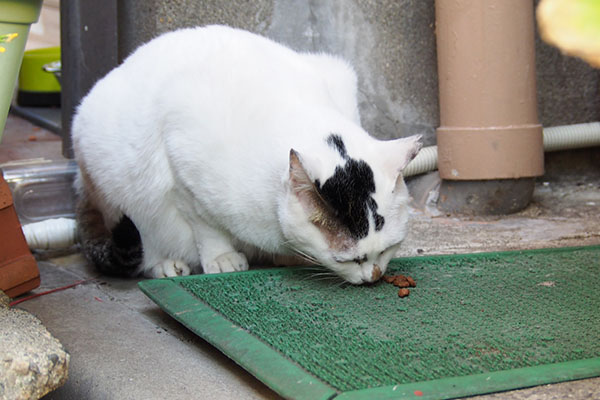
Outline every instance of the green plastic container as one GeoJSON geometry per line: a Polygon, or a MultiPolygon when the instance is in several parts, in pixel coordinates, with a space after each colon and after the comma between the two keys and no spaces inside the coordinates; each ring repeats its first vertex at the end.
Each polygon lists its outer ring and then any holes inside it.
{"type": "Polygon", "coordinates": [[[23,57],[18,80],[18,86],[17,103],[22,106],[60,106],[60,94],[61,86],[55,74],[45,71],[43,66],[55,62],[60,61],[60,47],[51,47],[26,51],[23,57]]]}
{"type": "Polygon", "coordinates": [[[0,0],[0,140],[1,140],[13,92],[20,67],[26,42],[31,24],[36,22],[40,15],[42,0],[0,0]]]}

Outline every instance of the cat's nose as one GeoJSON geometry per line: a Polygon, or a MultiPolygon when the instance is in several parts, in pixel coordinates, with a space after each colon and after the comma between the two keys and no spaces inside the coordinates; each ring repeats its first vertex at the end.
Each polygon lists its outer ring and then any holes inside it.
{"type": "Polygon", "coordinates": [[[380,268],[377,264],[374,264],[373,267],[371,277],[371,282],[374,282],[378,280],[382,276],[382,272],[380,268]]]}
{"type": "Polygon", "coordinates": [[[369,266],[363,267],[362,272],[363,278],[362,276],[363,282],[368,282],[370,283],[375,282],[380,279],[382,275],[382,271],[378,265],[374,264],[373,266],[369,268],[369,266]]]}

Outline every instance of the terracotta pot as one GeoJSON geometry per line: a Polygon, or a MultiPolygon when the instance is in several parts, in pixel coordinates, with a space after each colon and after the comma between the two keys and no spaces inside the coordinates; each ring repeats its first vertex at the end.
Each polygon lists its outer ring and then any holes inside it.
{"type": "Polygon", "coordinates": [[[40,278],[36,260],[31,253],[29,249],[22,231],[21,226],[14,208],[12,196],[10,190],[1,173],[0,174],[0,290],[4,291],[9,297],[15,297],[36,288],[40,285],[40,278]]]}

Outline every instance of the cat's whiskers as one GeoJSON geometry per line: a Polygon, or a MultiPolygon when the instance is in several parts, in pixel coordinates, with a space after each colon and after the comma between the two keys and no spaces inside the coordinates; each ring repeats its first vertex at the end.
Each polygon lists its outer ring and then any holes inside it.
{"type": "Polygon", "coordinates": [[[303,260],[306,261],[311,264],[316,264],[316,260],[315,260],[311,257],[307,255],[297,252],[295,252],[296,255],[303,260]]]}
{"type": "Polygon", "coordinates": [[[303,267],[303,270],[309,273],[301,280],[304,281],[308,280],[315,281],[325,281],[327,280],[332,281],[333,287],[340,287],[347,283],[346,281],[332,271],[320,265],[317,259],[310,255],[296,248],[288,241],[284,243],[284,246],[291,250],[295,254],[301,258],[309,262],[313,265],[303,267]]]}
{"type": "Polygon", "coordinates": [[[337,287],[346,282],[333,272],[325,269],[318,272],[314,272],[307,275],[306,280],[315,281],[331,281],[333,287],[337,287]]]}
{"type": "Polygon", "coordinates": [[[337,278],[337,275],[336,275],[329,271],[321,271],[319,272],[311,272],[310,275],[312,277],[326,277],[330,278],[334,277],[337,278]]]}
{"type": "Polygon", "coordinates": [[[302,266],[302,270],[306,272],[321,272],[325,270],[325,267],[319,265],[314,264],[310,265],[302,266]]]}
{"type": "Polygon", "coordinates": [[[299,279],[303,282],[308,281],[315,281],[338,278],[337,276],[323,267],[315,265],[316,266],[302,267],[303,276],[299,279]]]}
{"type": "Polygon", "coordinates": [[[296,255],[303,259],[304,260],[309,262],[313,264],[318,264],[318,261],[312,256],[292,246],[290,242],[284,242],[284,246],[289,249],[296,255]]]}
{"type": "Polygon", "coordinates": [[[310,281],[314,280],[315,277],[323,273],[322,272],[318,273],[314,272],[306,271],[306,273],[301,279],[301,281],[310,281]]]}

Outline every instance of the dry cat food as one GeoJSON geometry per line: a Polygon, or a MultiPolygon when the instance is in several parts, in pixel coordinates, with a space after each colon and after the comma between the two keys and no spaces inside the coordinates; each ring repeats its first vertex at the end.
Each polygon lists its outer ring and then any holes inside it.
{"type": "Polygon", "coordinates": [[[385,282],[392,284],[399,288],[398,296],[402,298],[408,296],[410,293],[409,287],[416,287],[416,283],[413,278],[400,274],[398,275],[387,275],[382,278],[385,282]]]}

